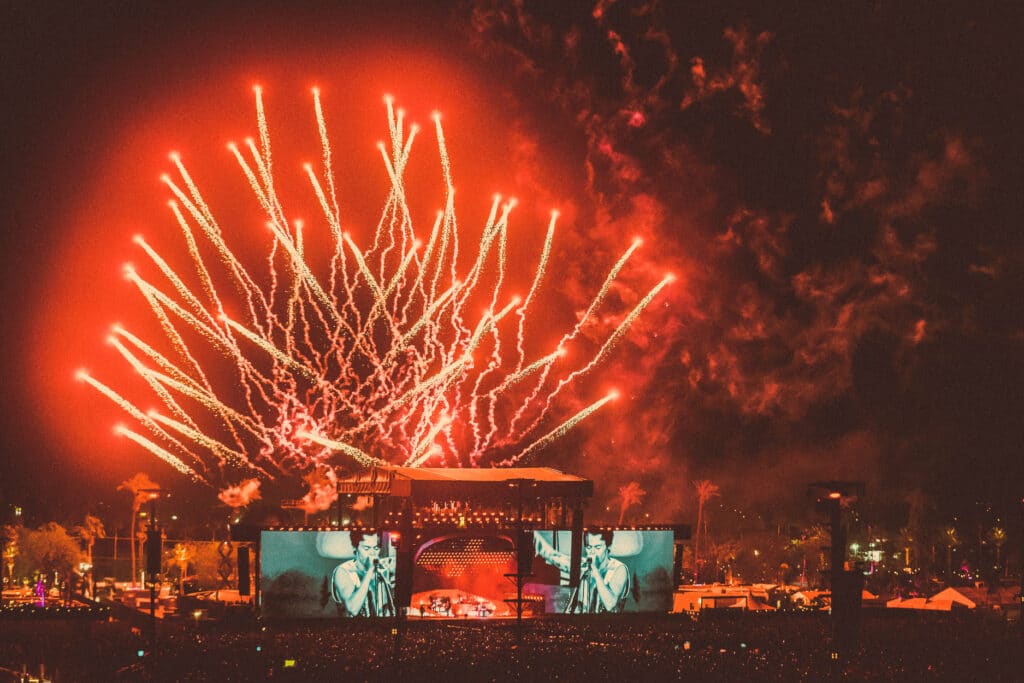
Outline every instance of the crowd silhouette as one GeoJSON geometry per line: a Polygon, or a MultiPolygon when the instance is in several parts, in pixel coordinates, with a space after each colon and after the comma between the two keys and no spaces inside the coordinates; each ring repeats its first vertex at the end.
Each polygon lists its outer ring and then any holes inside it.
{"type": "Polygon", "coordinates": [[[535,681],[558,680],[630,680],[771,681],[816,680],[834,677],[860,681],[1020,680],[1015,666],[1021,635],[1016,625],[974,614],[951,615],[873,614],[864,617],[858,644],[845,661],[831,658],[831,624],[826,614],[760,614],[723,611],[694,618],[684,615],[615,615],[527,620],[520,632],[513,621],[454,620],[448,621],[346,620],[326,623],[188,622],[159,624],[155,651],[151,648],[149,632],[117,622],[5,622],[0,648],[0,681],[19,680],[16,673],[25,670],[38,676],[40,664],[54,683],[69,681],[131,681],[370,680],[535,681]]]}

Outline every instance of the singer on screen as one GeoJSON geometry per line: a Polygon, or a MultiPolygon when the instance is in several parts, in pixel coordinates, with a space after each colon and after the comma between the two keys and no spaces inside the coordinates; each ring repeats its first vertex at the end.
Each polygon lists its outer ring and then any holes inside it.
{"type": "Polygon", "coordinates": [[[394,562],[392,558],[380,558],[380,534],[375,531],[350,531],[350,540],[355,553],[353,558],[342,563],[334,570],[332,581],[332,598],[343,607],[347,616],[377,617],[395,616],[393,587],[394,577],[394,562]]]}
{"type": "MultiPolygon", "coordinates": [[[[613,542],[614,532],[610,530],[587,530],[584,536],[584,553],[579,587],[574,590],[566,609],[570,613],[591,613],[622,612],[629,589],[629,573],[626,565],[611,556],[609,549],[613,542]]],[[[569,573],[570,556],[553,548],[541,535],[535,534],[536,553],[548,563],[557,567],[564,573],[569,573]]]]}

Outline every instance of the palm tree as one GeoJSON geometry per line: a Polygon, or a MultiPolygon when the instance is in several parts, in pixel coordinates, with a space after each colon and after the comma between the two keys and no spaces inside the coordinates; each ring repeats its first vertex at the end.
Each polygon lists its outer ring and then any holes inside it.
{"type": "Polygon", "coordinates": [[[733,580],[733,564],[742,550],[742,546],[738,541],[732,540],[727,540],[719,543],[708,544],[706,553],[712,561],[714,566],[714,573],[715,581],[718,581],[719,569],[722,564],[726,565],[727,583],[732,584],[733,580]]]}
{"type": "Polygon", "coordinates": [[[6,567],[6,577],[13,587],[14,580],[13,571],[15,559],[18,554],[18,549],[17,545],[19,536],[18,532],[19,528],[12,525],[5,525],[0,528],[0,564],[0,578],[5,577],[4,570],[6,567]]]}
{"type": "Polygon", "coordinates": [[[928,512],[931,506],[928,497],[919,489],[913,489],[905,494],[903,499],[908,508],[906,531],[903,535],[905,560],[907,566],[914,565],[920,567],[922,563],[923,551],[931,529],[927,522],[928,512]]]}
{"type": "Polygon", "coordinates": [[[105,528],[101,520],[97,516],[87,513],[83,524],[74,528],[76,535],[87,545],[87,561],[91,566],[93,563],[93,549],[97,539],[106,537],[105,528]]]}
{"type": "Polygon", "coordinates": [[[945,533],[947,553],[947,580],[951,580],[953,574],[952,565],[952,551],[954,547],[960,545],[960,539],[956,528],[952,526],[945,529],[945,533]]]}
{"type": "Polygon", "coordinates": [[[130,527],[132,572],[132,584],[134,585],[136,579],[137,559],[135,544],[136,535],[135,530],[138,513],[142,505],[151,499],[153,494],[149,490],[158,488],[157,484],[150,479],[145,473],[139,472],[123,482],[118,486],[118,490],[125,490],[132,494],[132,511],[130,527]]]}
{"type": "Polygon", "coordinates": [[[911,551],[915,548],[916,542],[916,537],[910,525],[900,528],[898,536],[899,544],[903,551],[904,567],[910,567],[912,555],[915,562],[920,563],[915,553],[911,551]]]}
{"type": "Polygon", "coordinates": [[[698,502],[697,533],[695,537],[694,550],[694,580],[695,584],[699,579],[700,557],[700,552],[703,523],[704,523],[703,514],[704,506],[711,498],[720,496],[720,487],[708,480],[699,480],[693,482],[697,494],[698,502]]]}
{"type": "Polygon", "coordinates": [[[624,520],[624,516],[628,508],[639,504],[646,494],[646,490],[642,489],[638,482],[633,481],[622,487],[620,487],[618,492],[621,500],[620,514],[618,520],[618,525],[621,526],[624,520]]]}
{"type": "Polygon", "coordinates": [[[177,543],[173,549],[174,558],[179,570],[179,595],[185,595],[184,584],[189,562],[192,558],[193,553],[192,548],[188,545],[177,543]]]}
{"type": "Polygon", "coordinates": [[[829,530],[823,524],[814,524],[802,530],[800,538],[794,540],[795,548],[799,549],[802,566],[800,581],[802,585],[808,585],[808,557],[814,557],[811,576],[815,576],[824,564],[824,548],[831,538],[829,530]]]}
{"type": "Polygon", "coordinates": [[[997,526],[991,529],[988,533],[988,538],[996,547],[996,567],[998,568],[1001,563],[1001,547],[1005,544],[1007,535],[1005,529],[997,526]]]}
{"type": "MultiPolygon", "coordinates": [[[[86,561],[89,566],[88,573],[91,574],[93,565],[93,551],[96,539],[106,537],[105,528],[101,520],[97,516],[87,513],[85,517],[84,524],[75,527],[74,532],[81,541],[85,542],[87,549],[87,557],[86,561]]],[[[85,585],[89,587],[88,577],[84,574],[82,579],[86,581],[85,585]]],[[[90,597],[92,596],[90,587],[87,592],[90,597]]]]}

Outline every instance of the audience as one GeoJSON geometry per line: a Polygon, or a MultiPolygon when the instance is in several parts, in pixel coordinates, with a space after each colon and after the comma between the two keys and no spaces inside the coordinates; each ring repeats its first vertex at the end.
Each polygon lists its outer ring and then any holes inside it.
{"type": "Polygon", "coordinates": [[[38,675],[41,662],[51,681],[219,681],[444,680],[461,681],[634,680],[767,681],[820,680],[832,675],[860,681],[1021,680],[1012,665],[1020,640],[1019,626],[973,614],[939,616],[864,612],[859,641],[843,659],[832,660],[832,625],[827,614],[704,612],[698,619],[685,615],[611,615],[600,617],[564,617],[523,621],[521,636],[514,621],[341,620],[321,623],[242,622],[160,622],[155,653],[150,648],[150,632],[117,622],[4,622],[0,650],[0,682],[20,680],[12,671],[38,675]]]}

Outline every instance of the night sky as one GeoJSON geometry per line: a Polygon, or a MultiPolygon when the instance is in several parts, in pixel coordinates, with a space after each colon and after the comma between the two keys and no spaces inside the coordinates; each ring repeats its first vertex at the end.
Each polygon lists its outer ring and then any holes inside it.
{"type": "MultiPolygon", "coordinates": [[[[251,85],[264,85],[281,174],[317,153],[308,88],[321,85],[340,159],[338,185],[354,219],[374,220],[385,180],[373,145],[385,124],[381,95],[390,92],[424,124],[435,107],[444,112],[463,225],[480,222],[495,190],[517,195],[522,205],[513,219],[525,243],[535,245],[553,206],[566,216],[555,252],[560,269],[545,316],[565,326],[635,235],[645,243],[612,296],[625,309],[668,271],[680,278],[634,326],[587,392],[613,382],[626,398],[534,462],[595,478],[599,502],[612,501],[618,486],[637,480],[648,493],[644,505],[668,517],[692,514],[692,479],[711,478],[730,502],[756,510],[797,511],[807,508],[806,483],[823,479],[858,479],[897,525],[907,495],[922,492],[940,518],[984,500],[1005,511],[1024,494],[1022,239],[1021,11],[1008,4],[948,3],[716,3],[712,10],[672,2],[479,2],[415,12],[398,3],[272,3],[7,2],[2,10],[2,171],[3,405],[0,503],[17,502],[44,518],[75,518],[101,501],[118,500],[115,485],[140,469],[189,495],[187,482],[141,449],[111,433],[119,411],[72,378],[84,366],[120,387],[128,374],[103,341],[112,322],[148,326],[145,307],[120,273],[123,262],[141,259],[133,234],[170,246],[176,237],[159,174],[170,170],[167,151],[179,150],[238,226],[250,211],[221,177],[239,175],[223,144],[255,132],[251,85]]],[[[600,321],[594,336],[617,325],[615,316],[600,321]]]]}

